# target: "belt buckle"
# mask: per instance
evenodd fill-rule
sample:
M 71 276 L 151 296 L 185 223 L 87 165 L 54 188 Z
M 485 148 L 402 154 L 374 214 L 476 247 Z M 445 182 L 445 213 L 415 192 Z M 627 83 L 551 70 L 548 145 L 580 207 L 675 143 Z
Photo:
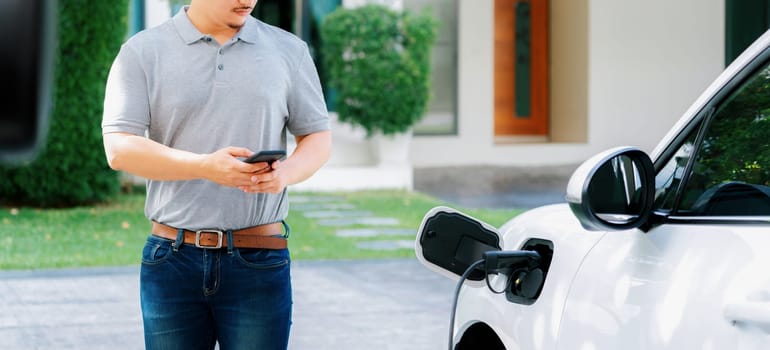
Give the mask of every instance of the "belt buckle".
M 194 233 L 196 233 L 195 240 L 195 246 L 199 248 L 208 249 L 218 249 L 222 247 L 223 239 L 223 231 L 219 230 L 199 230 Z M 201 233 L 208 233 L 217 234 L 218 240 L 216 245 L 214 246 L 202 246 L 200 243 Z

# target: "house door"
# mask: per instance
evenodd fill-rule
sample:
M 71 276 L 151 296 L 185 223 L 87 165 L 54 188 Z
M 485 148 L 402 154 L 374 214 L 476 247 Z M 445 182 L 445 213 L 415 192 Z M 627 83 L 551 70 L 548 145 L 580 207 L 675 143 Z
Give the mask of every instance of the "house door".
M 495 105 L 494 128 L 495 136 L 547 136 L 549 128 L 548 119 L 548 0 L 495 0 L 495 47 L 494 62 L 495 76 Z

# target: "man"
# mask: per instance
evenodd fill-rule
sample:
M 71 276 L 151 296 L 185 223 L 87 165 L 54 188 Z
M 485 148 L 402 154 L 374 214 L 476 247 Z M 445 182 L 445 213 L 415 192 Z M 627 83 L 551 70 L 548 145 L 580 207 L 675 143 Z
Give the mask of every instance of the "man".
M 213 349 L 217 342 L 221 349 L 283 349 L 287 348 L 292 303 L 289 271 L 288 228 L 284 221 L 288 211 L 286 187 L 307 179 L 330 158 L 331 132 L 318 76 L 305 44 L 292 35 L 249 16 L 257 0 L 195 0 L 163 25 L 139 33 L 124 43 L 113 64 L 107 81 L 103 121 L 104 146 L 110 167 L 147 178 L 146 216 L 152 221 L 152 233 L 144 246 L 140 282 L 146 349 Z M 286 149 L 286 130 L 297 138 L 295 151 L 285 161 L 248 163 L 241 160 L 260 150 Z

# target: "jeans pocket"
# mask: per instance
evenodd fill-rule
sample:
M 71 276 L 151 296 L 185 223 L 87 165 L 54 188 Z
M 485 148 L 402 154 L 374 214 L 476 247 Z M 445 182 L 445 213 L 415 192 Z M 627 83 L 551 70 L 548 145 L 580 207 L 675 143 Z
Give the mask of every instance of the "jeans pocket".
M 142 256 L 142 264 L 149 265 L 156 265 L 168 260 L 172 253 L 172 242 L 173 241 L 153 236 L 149 236 L 143 249 Z
M 237 260 L 239 262 L 245 266 L 256 269 L 270 269 L 282 267 L 288 264 L 290 260 L 289 258 L 288 249 L 242 249 L 236 249 L 234 253 Z

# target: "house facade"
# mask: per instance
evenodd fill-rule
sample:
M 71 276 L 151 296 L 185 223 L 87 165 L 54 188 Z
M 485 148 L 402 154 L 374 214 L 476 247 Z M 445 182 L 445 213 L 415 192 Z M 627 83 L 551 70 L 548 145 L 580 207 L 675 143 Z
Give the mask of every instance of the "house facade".
M 547 61 L 547 108 L 545 132 L 502 130 L 496 126 L 500 118 L 517 118 L 506 105 L 516 98 L 498 93 L 506 86 L 495 85 L 497 81 L 505 80 L 510 68 L 495 63 L 510 53 L 499 51 L 510 47 L 500 43 L 505 29 L 494 25 L 506 15 L 499 10 L 517 1 L 482 0 L 478 1 L 458 1 L 458 35 L 457 134 L 437 137 L 414 137 L 411 158 L 415 167 L 463 165 L 491 165 L 534 166 L 578 163 L 597 152 L 613 146 L 633 145 L 649 151 L 690 104 L 724 68 L 724 2 L 720 0 L 682 0 L 673 2 L 658 0 L 644 2 L 608 0 L 549 0 L 547 12 L 547 57 L 534 58 Z M 457 149 L 457 152 L 434 152 L 438 149 Z
M 426 117 L 415 127 L 410 142 L 407 165 L 389 166 L 390 179 L 400 179 L 384 187 L 412 187 L 413 170 L 449 167 L 534 167 L 575 166 L 595 153 L 614 146 L 631 145 L 649 151 L 732 58 L 767 27 L 768 0 L 742 4 L 728 0 L 654 0 L 642 2 L 625 0 L 259 0 L 258 8 L 266 21 L 283 19 L 285 29 L 295 32 L 313 45 L 315 25 L 336 6 L 355 6 L 368 2 L 382 3 L 398 8 L 431 11 L 442 23 L 433 57 L 433 99 Z M 331 179 L 340 175 L 334 171 L 387 171 L 378 165 L 371 141 L 365 138 L 363 131 L 335 122 L 335 145 L 333 159 L 316 177 L 320 184 L 309 182 L 308 189 L 323 187 L 324 171 Z M 146 0 L 144 18 L 148 27 L 171 15 L 165 0 Z M 754 24 L 746 25 L 747 16 L 759 17 Z

